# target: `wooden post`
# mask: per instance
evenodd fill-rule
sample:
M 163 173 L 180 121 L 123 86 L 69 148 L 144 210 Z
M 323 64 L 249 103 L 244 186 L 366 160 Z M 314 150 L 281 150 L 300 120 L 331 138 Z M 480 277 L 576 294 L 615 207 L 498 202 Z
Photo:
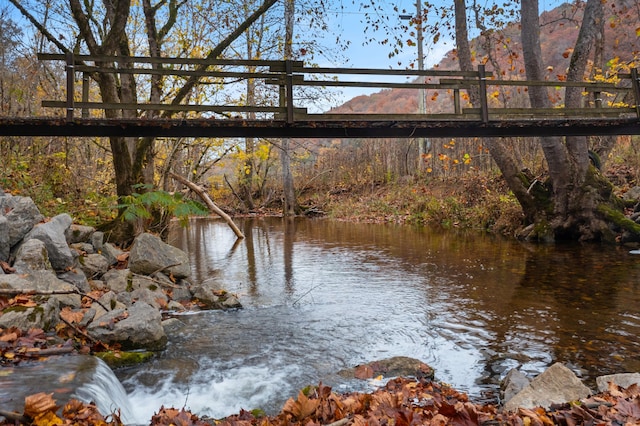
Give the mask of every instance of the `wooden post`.
M 635 107 L 637 116 L 640 120 L 640 79 L 637 68 L 632 68 L 631 73 L 632 85 L 634 94 L 635 102 Z
M 66 104 L 66 117 L 67 121 L 72 121 L 74 112 L 74 87 L 75 75 L 74 56 L 72 52 L 67 52 L 66 55 L 66 89 L 67 93 Z
M 461 110 L 460 93 L 460 89 L 456 88 L 454 90 L 454 110 L 455 114 L 461 114 Z
M 293 93 L 293 65 L 291 60 L 285 60 L 286 84 L 286 96 L 287 118 L 287 123 L 292 124 L 294 121 L 294 116 Z
M 594 100 L 595 108 L 602 108 L 602 100 L 601 93 L 600 91 L 596 91 L 595 93 L 594 91 Z
M 485 65 L 478 65 L 479 85 L 479 94 L 480 100 L 481 116 L 483 123 L 488 123 L 489 121 L 488 107 L 487 96 L 487 87 L 486 80 Z
M 86 72 L 83 73 L 82 82 L 82 102 L 86 104 L 89 100 L 89 74 Z M 83 108 L 81 114 L 82 118 L 88 118 L 89 116 L 89 109 L 87 108 Z

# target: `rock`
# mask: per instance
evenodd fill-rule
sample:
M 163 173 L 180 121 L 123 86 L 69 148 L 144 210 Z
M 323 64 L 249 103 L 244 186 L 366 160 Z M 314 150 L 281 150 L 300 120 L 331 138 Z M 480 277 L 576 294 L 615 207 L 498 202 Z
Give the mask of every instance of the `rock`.
M 16 254 L 16 259 L 13 266 L 18 274 L 26 274 L 36 270 L 52 270 L 52 267 L 48 257 L 48 253 L 44 243 L 41 240 L 33 239 L 32 240 L 28 240 L 21 244 Z
M 100 277 L 108 271 L 109 265 L 108 261 L 103 255 L 99 254 L 87 254 L 87 255 L 79 257 L 78 262 L 78 267 L 84 272 L 87 277 L 91 279 Z
M 530 380 L 525 374 L 518 370 L 514 368 L 509 371 L 502 382 L 501 386 L 502 398 L 503 404 L 509 401 L 517 394 L 530 384 Z
M 94 246 L 89 243 L 73 243 L 68 245 L 73 249 L 75 250 L 81 255 L 91 254 L 95 253 L 95 251 Z
M 622 199 L 626 200 L 627 201 L 636 201 L 640 200 L 640 186 L 634 186 L 622 195 Z
M 577 377 L 572 371 L 560 363 L 555 363 L 544 372 L 532 380 L 529 385 L 507 402 L 504 406 L 504 411 L 515 411 L 520 407 L 530 409 L 539 406 L 547 409 L 553 404 L 565 403 L 587 397 L 592 393 Z
M 167 307 L 168 299 L 164 292 L 157 288 L 155 290 L 147 288 L 139 288 L 130 293 L 132 300 L 137 301 L 141 301 L 146 303 L 152 306 L 157 309 L 163 309 Z
M 7 220 L 8 226 L 8 235 L 9 245 L 12 247 L 19 243 L 30 230 L 38 223 L 44 220 L 37 207 L 31 198 L 27 197 L 13 196 L 6 196 L 0 197 L 0 216 L 4 216 Z
M 93 321 L 97 320 L 106 314 L 111 311 L 118 310 L 123 310 L 127 309 L 127 305 L 123 304 L 119 299 L 119 295 L 118 295 L 112 291 L 109 291 L 101 296 L 98 300 L 93 302 L 91 305 L 91 309 L 95 311 Z
M 239 300 L 233 295 L 226 293 L 226 297 L 222 302 L 222 307 L 226 309 L 237 309 L 242 308 L 242 306 Z
M 59 279 L 73 285 L 80 291 L 85 294 L 91 292 L 91 287 L 89 282 L 85 274 L 82 270 L 70 270 L 64 272 L 57 275 Z
M 387 378 L 391 377 L 408 376 L 433 379 L 434 375 L 434 371 L 431 367 L 419 360 L 408 357 L 399 356 L 372 362 L 367 364 L 360 365 L 356 367 L 339 371 L 338 375 L 347 378 L 369 379 L 381 375 Z
M 132 272 L 145 275 L 150 275 L 157 272 L 162 272 L 173 275 L 174 278 L 179 279 L 188 277 L 190 273 L 190 268 L 188 256 L 184 251 L 163 242 L 160 238 L 148 233 L 144 233 L 136 238 L 131 248 L 129 258 L 129 267 Z
M 171 334 L 175 333 L 181 329 L 185 326 L 185 323 L 175 318 L 170 318 L 161 322 L 164 330 L 166 334 Z
M 74 286 L 59 279 L 56 276 L 52 271 L 34 271 L 30 274 L 8 274 L 0 276 L 0 288 L 7 289 L 15 289 L 17 294 L 33 292 L 35 293 L 68 292 L 71 294 L 62 294 L 49 297 L 56 300 L 62 306 L 79 307 L 81 304 L 81 296 L 73 293 L 77 291 Z
M 71 217 L 67 214 L 61 214 L 53 218 L 48 222 L 35 227 L 25 236 L 24 240 L 33 239 L 38 239 L 44 242 L 47 250 L 52 267 L 56 270 L 64 270 L 73 266 L 75 259 L 66 241 L 65 232 L 72 223 Z
M 76 224 L 71 224 L 69 228 L 65 232 L 65 236 L 66 240 L 69 245 L 76 243 L 85 243 L 90 241 L 92 234 L 95 232 L 95 228 L 89 226 L 85 226 Z
M 90 242 L 94 248 L 95 252 L 100 252 L 103 250 L 104 238 L 104 233 L 100 231 L 96 231 L 91 235 L 90 240 Z
M 193 296 L 190 286 L 185 280 L 180 280 L 178 283 L 178 287 L 171 289 L 172 299 L 176 301 L 191 301 Z
M 130 269 L 124 269 L 120 270 L 118 269 L 111 269 L 102 276 L 102 280 L 105 282 L 105 286 L 114 292 L 119 293 L 133 290 L 132 285 L 132 279 L 133 279 Z
M 619 373 L 621 374 L 606 375 L 597 377 L 596 380 L 597 387 L 599 392 L 603 392 L 608 390 L 610 382 L 625 389 L 634 384 L 640 386 L 640 373 Z
M 134 366 L 141 363 L 149 361 L 154 355 L 154 353 L 149 351 L 137 351 L 133 352 L 125 351 L 119 351 L 116 353 L 109 351 L 107 352 L 100 352 L 95 354 L 95 356 L 103 360 L 110 368 L 121 368 L 130 366 Z
M 120 250 L 110 243 L 105 243 L 100 250 L 102 255 L 107 259 L 109 265 L 114 265 L 118 263 L 118 257 L 125 252 Z
M 178 302 L 174 300 L 172 300 L 168 302 L 167 306 L 167 310 L 170 311 L 174 311 L 181 312 L 186 310 L 185 306 Z
M 27 331 L 33 328 L 39 328 L 45 330 L 55 327 L 59 320 L 59 307 L 57 302 L 53 298 L 49 298 L 46 302 L 34 307 L 15 306 L 4 309 L 0 316 L 0 328 L 7 329 L 11 327 L 15 327 L 23 331 Z
M 8 261 L 10 253 L 11 247 L 9 240 L 9 223 L 8 219 L 4 216 L 0 215 L 0 261 Z
M 143 302 L 138 302 L 131 306 L 128 310 L 118 309 L 112 311 L 93 321 L 87 328 L 87 332 L 94 338 L 108 344 L 119 343 L 124 350 L 142 349 L 155 350 L 162 350 L 166 345 L 167 337 L 161 324 L 162 319 L 158 310 Z

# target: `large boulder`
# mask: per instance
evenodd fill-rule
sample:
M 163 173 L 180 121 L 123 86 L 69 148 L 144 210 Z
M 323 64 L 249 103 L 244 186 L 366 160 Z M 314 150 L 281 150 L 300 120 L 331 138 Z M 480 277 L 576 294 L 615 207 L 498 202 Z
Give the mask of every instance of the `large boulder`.
M 41 222 L 44 218 L 31 198 L 15 196 L 4 194 L 0 198 L 0 261 L 8 261 L 11 248 L 20 242 L 23 238 L 37 223 Z
M 544 372 L 535 378 L 520 392 L 508 401 L 504 406 L 504 411 L 516 411 L 520 407 L 529 409 L 534 408 L 539 406 L 547 409 L 553 404 L 560 404 L 588 397 L 591 393 L 590 389 L 584 385 L 572 371 L 560 363 L 555 363 Z
M 166 346 L 167 337 L 162 326 L 162 320 L 160 312 L 151 306 L 143 302 L 137 302 L 126 310 L 122 309 L 116 309 L 105 314 L 91 323 L 87 329 L 88 334 L 101 342 L 109 344 L 119 343 L 123 350 L 143 349 L 154 350 L 162 350 Z
M 4 216 L 7 220 L 8 224 L 8 235 L 9 245 L 13 246 L 20 242 L 29 231 L 38 223 L 44 220 L 37 207 L 31 198 L 27 197 L 3 195 L 0 199 L 0 216 Z
M 135 273 L 145 275 L 150 275 L 157 272 L 163 272 L 167 274 L 171 274 L 175 279 L 187 278 L 190 274 L 190 266 L 188 256 L 184 251 L 165 243 L 158 237 L 148 233 L 144 233 L 136 238 L 131 248 L 129 256 L 129 269 Z
M 67 214 L 62 214 L 54 217 L 48 222 L 35 227 L 25 236 L 24 240 L 34 239 L 38 239 L 45 243 L 52 267 L 56 270 L 64 270 L 73 266 L 75 259 L 66 241 L 65 233 L 72 223 L 72 218 Z

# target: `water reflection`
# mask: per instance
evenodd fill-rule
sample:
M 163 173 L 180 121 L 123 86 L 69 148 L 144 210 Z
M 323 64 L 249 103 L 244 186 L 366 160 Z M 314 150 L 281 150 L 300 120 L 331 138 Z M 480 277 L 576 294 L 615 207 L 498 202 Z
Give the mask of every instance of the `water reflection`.
M 191 254 L 194 281 L 217 280 L 223 288 L 239 294 L 245 309 L 228 313 L 214 312 L 182 318 L 188 325 L 181 335 L 172 337 L 168 350 L 142 372 L 130 371 L 121 374 L 136 399 L 150 394 L 157 400 L 183 393 L 219 394 L 224 387 L 227 398 L 246 398 L 247 388 L 269 389 L 263 394 L 237 403 L 246 409 L 259 405 L 275 410 L 300 387 L 320 381 L 345 387 L 334 374 L 339 369 L 397 354 L 419 358 L 435 367 L 438 378 L 470 393 L 475 398 L 495 398 L 497 384 L 509 368 L 518 367 L 535 375 L 557 360 L 568 363 L 591 383 L 595 375 L 640 370 L 640 348 L 636 337 L 640 331 L 640 262 L 620 249 L 576 245 L 556 246 L 527 245 L 473 232 L 437 231 L 390 225 L 353 224 L 321 220 L 245 219 L 240 224 L 247 239 L 239 241 L 224 223 L 208 220 L 194 220 L 189 228 L 172 230 L 171 241 Z M 217 418 L 232 412 L 212 408 L 203 401 L 202 409 Z M 152 389 L 162 377 L 166 391 Z M 252 381 L 238 383 L 244 376 Z

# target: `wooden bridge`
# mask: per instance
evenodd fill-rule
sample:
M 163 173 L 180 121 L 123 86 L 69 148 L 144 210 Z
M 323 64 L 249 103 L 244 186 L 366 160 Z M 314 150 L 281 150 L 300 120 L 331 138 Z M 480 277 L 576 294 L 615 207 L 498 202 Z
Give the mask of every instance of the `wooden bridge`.
M 60 62 L 66 69 L 66 99 L 43 101 L 42 106 L 52 110 L 52 117 L 0 117 L 0 136 L 89 136 L 176 137 L 361 138 L 556 136 L 583 135 L 640 135 L 640 81 L 637 69 L 631 69 L 631 73 L 617 75 L 617 83 L 590 82 L 502 80 L 495 78 L 481 66 L 474 72 L 434 70 L 423 71 L 380 69 L 307 67 L 299 61 L 224 60 L 132 57 L 100 57 L 81 55 L 39 54 L 39 60 Z M 272 104 L 249 105 L 172 102 L 160 103 L 107 103 L 91 101 L 92 83 L 91 75 L 98 73 L 131 74 L 144 86 L 153 74 L 176 84 L 195 79 L 198 87 L 217 86 L 239 92 L 248 79 L 261 83 L 277 94 Z M 334 87 L 387 89 L 400 88 L 416 90 L 416 98 L 421 91 L 439 91 L 438 102 L 450 109 L 444 113 L 386 114 L 312 113 L 300 106 L 300 92 L 312 88 L 319 92 Z M 524 92 L 534 86 L 542 86 L 562 95 L 567 87 L 579 87 L 583 93 L 582 106 L 578 108 L 563 108 L 497 107 L 496 93 Z M 137 119 L 104 119 L 104 110 L 133 110 Z M 464 96 L 471 90 L 477 90 L 480 96 L 480 108 L 464 108 Z M 147 118 L 152 110 L 158 118 Z M 360 81 L 350 79 L 360 76 Z

